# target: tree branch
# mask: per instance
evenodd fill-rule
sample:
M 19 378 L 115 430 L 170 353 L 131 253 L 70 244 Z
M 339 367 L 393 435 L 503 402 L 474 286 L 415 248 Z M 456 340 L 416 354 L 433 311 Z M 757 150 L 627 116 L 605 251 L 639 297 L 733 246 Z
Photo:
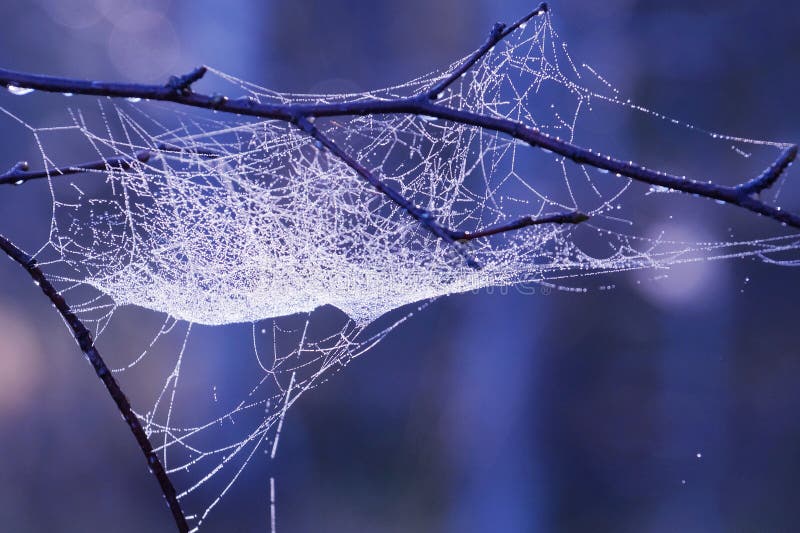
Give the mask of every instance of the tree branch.
M 757 177 L 749 181 L 738 186 L 737 190 L 741 193 L 749 195 L 756 194 L 771 187 L 788 167 L 796 158 L 798 149 L 795 144 L 784 149 L 775 161 Z
M 487 39 L 482 46 L 476 50 L 457 68 L 448 76 L 440 81 L 427 91 L 425 96 L 431 100 L 436 100 L 442 92 L 455 82 L 470 69 L 480 60 L 497 44 L 514 31 L 521 27 L 533 18 L 537 16 L 548 12 L 548 7 L 547 3 L 543 2 L 533 11 L 510 26 L 498 22 L 493 26 Z
M 19 161 L 8 171 L 0 175 L 0 185 L 21 185 L 28 181 L 32 180 L 58 176 L 71 175 L 93 171 L 119 170 L 124 171 L 133 169 L 136 163 L 148 163 L 156 153 L 180 153 L 187 152 L 213 159 L 225 155 L 212 150 L 195 148 L 187 148 L 160 142 L 155 149 L 140 150 L 131 156 L 117 156 L 99 160 L 45 170 L 29 171 L 28 161 Z
M 476 239 L 516 230 L 529 226 L 545 224 L 578 224 L 589 219 L 589 215 L 576 211 L 572 212 L 560 213 L 540 217 L 530 216 L 523 217 L 511 222 L 495 226 L 474 232 L 457 232 L 451 231 L 450 234 L 456 241 L 468 241 Z
M 0 248 L 13 260 L 23 267 L 58 311 L 70 329 L 81 350 L 92 365 L 97 375 L 106 387 L 126 423 L 129 427 L 146 459 L 149 468 L 156 478 L 169 507 L 178 530 L 183 533 L 188 532 L 189 528 L 177 497 L 175 489 L 137 417 L 133 412 L 130 403 L 95 346 L 90 332 L 72 311 L 64 299 L 53 286 L 38 266 L 36 260 L 25 253 L 4 236 L 0 235 Z
M 182 76 L 171 76 L 167 83 L 166 87 L 170 89 L 174 92 L 181 95 L 187 95 L 191 93 L 191 85 L 201 79 L 207 71 L 206 66 L 199 66 L 192 71 Z
M 418 207 L 404 197 L 396 190 L 382 181 L 369 170 L 344 151 L 324 134 L 305 116 L 298 116 L 295 121 L 297 126 L 316 140 L 319 144 L 318 148 L 326 148 L 376 189 L 402 208 L 413 218 L 419 222 L 435 235 L 444 241 L 454 246 L 456 250 L 466 261 L 470 267 L 479 269 L 480 265 L 453 236 L 453 231 L 440 225 L 430 211 Z
M 125 98 L 139 98 L 173 102 L 177 104 L 292 123 L 299 117 L 313 118 L 341 116 L 358 116 L 380 114 L 405 114 L 424 115 L 505 134 L 536 147 L 543 148 L 577 163 L 605 170 L 633 180 L 728 203 L 800 229 L 800 216 L 784 211 L 751 197 L 742 186 L 732 187 L 703 182 L 649 169 L 605 155 L 549 135 L 518 121 L 449 108 L 431 101 L 426 93 L 414 97 L 391 100 L 347 102 L 334 104 L 261 104 L 248 99 L 227 99 L 218 95 L 208 95 L 191 92 L 187 94 L 179 93 L 167 86 L 112 83 L 43 76 L 0 69 L 0 84 L 36 89 L 44 91 Z M 785 161 L 784 169 L 797 153 L 791 144 L 776 162 Z M 765 180 L 759 183 L 770 185 L 775 181 Z M 764 174 L 775 175 L 767 169 Z

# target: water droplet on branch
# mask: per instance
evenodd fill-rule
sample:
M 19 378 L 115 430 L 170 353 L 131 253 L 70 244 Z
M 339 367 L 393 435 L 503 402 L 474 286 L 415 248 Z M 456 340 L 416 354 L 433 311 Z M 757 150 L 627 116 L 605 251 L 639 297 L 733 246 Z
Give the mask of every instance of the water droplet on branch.
M 32 88 L 21 87 L 9 84 L 6 89 L 12 94 L 19 96 L 26 95 L 34 92 L 34 89 Z

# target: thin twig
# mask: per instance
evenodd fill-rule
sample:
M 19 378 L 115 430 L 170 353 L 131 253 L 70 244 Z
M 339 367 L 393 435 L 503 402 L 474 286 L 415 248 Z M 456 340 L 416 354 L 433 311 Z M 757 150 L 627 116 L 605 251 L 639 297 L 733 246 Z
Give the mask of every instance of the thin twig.
M 480 47 L 467 57 L 465 61 L 445 78 L 440 81 L 427 91 L 426 96 L 429 99 L 434 100 L 438 99 L 440 94 L 468 71 L 492 49 L 497 44 L 503 39 L 517 29 L 535 17 L 548 12 L 548 4 L 543 2 L 533 11 L 510 26 L 498 22 L 493 26 L 487 39 Z
M 545 224 L 578 224 L 589 219 L 589 215 L 575 211 L 573 212 L 552 214 L 539 217 L 533 216 L 528 216 L 517 219 L 509 223 L 502 224 L 474 232 L 457 232 L 451 231 L 451 236 L 458 241 L 468 241 L 498 234 L 517 230 L 529 226 Z
M 107 171 L 111 170 L 126 171 L 135 167 L 136 163 L 147 163 L 157 153 L 190 153 L 212 159 L 224 156 L 220 153 L 212 150 L 197 148 L 187 148 L 160 142 L 155 149 L 139 150 L 131 156 L 115 156 L 99 160 L 45 170 L 29 171 L 27 161 L 18 162 L 7 172 L 0 175 L 0 185 L 21 185 L 30 180 L 59 176 L 71 175 L 93 171 Z
M 139 151 L 133 156 L 118 156 L 100 160 L 46 170 L 29 171 L 22 169 L 27 169 L 27 162 L 20 162 L 7 172 L 0 176 L 0 185 L 10 184 L 21 185 L 30 180 L 41 179 L 58 175 L 72 175 L 91 171 L 122 170 L 130 170 L 137 161 L 145 163 L 150 159 L 151 155 L 149 151 Z
M 741 193 L 748 194 L 757 194 L 766 189 L 771 187 L 794 160 L 797 156 L 798 147 L 795 144 L 784 149 L 775 161 L 757 177 L 749 181 L 738 186 L 737 188 Z
M 298 116 L 295 121 L 298 127 L 315 139 L 320 148 L 324 147 L 369 183 L 376 189 L 402 208 L 413 218 L 442 240 L 454 246 L 456 250 L 465 260 L 470 267 L 478 269 L 480 265 L 453 236 L 453 231 L 441 225 L 434 217 L 430 211 L 418 207 L 404 197 L 396 190 L 382 181 L 372 172 L 362 165 L 325 135 L 306 117 Z
M 171 76 L 167 83 L 166 87 L 172 90 L 178 94 L 186 95 L 191 93 L 191 86 L 202 78 L 206 73 L 208 69 L 204 66 L 199 66 L 192 71 L 182 76 Z
M 0 248 L 13 260 L 23 267 L 58 311 L 70 329 L 80 348 L 92 365 L 97 375 L 104 384 L 133 435 L 146 459 L 149 468 L 156 478 L 169 507 L 178 530 L 183 533 L 190 531 L 173 485 L 137 417 L 133 412 L 129 401 L 95 346 L 90 332 L 70 308 L 64 299 L 46 277 L 37 264 L 36 260 L 24 252 L 4 236 L 0 235 Z

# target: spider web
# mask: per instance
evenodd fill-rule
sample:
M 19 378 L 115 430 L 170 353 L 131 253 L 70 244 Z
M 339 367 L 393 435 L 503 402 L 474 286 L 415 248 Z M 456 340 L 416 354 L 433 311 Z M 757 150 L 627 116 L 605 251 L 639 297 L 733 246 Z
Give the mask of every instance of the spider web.
M 152 102 L 117 102 L 98 98 L 89 106 L 70 106 L 61 126 L 33 127 L 2 106 L 4 114 L 29 130 L 46 170 L 75 162 L 76 153 L 106 161 L 106 168 L 79 176 L 49 176 L 54 211 L 47 240 L 37 256 L 73 307 L 110 347 L 127 325 L 154 332 L 146 349 L 136 352 L 114 351 L 119 372 L 141 372 L 149 385 L 150 409 L 139 414 L 185 502 L 192 498 L 190 522 L 199 528 L 258 452 L 274 458 L 285 413 L 304 392 L 320 384 L 413 315 L 405 305 L 487 287 L 543 284 L 573 291 L 588 291 L 593 276 L 644 268 L 663 269 L 679 263 L 726 258 L 756 257 L 791 265 L 799 236 L 761 236 L 689 242 L 647 232 L 655 210 L 640 206 L 683 201 L 685 197 L 576 164 L 500 134 L 424 116 L 378 115 L 318 119 L 315 125 L 379 177 L 448 228 L 475 231 L 524 216 L 580 209 L 593 218 L 580 226 L 541 225 L 468 242 L 469 252 L 484 268 L 472 270 L 457 253 L 296 127 L 281 122 L 182 110 Z M 500 44 L 436 100 L 440 105 L 523 122 L 545 133 L 616 155 L 622 143 L 607 131 L 618 119 L 656 121 L 665 132 L 663 151 L 673 173 L 683 171 L 678 143 L 702 143 L 705 153 L 755 171 L 783 144 L 712 133 L 634 104 L 591 67 L 573 59 L 546 16 L 536 18 Z M 322 95 L 276 93 L 211 68 L 208 76 L 229 95 L 262 103 L 331 103 L 390 100 L 422 93 L 462 64 L 458 61 L 446 69 L 391 88 L 356 94 Z M 251 388 L 220 403 L 208 361 L 190 361 L 194 339 L 210 326 L 227 328 L 241 340 L 235 351 L 253 353 L 246 371 L 255 376 Z M 112 161 L 120 156 L 134 160 L 126 170 Z M 707 200 L 688 198 L 689 202 L 706 209 Z M 152 375 L 167 375 L 157 387 Z M 333 305 L 347 315 L 321 309 Z M 736 183 L 732 176 L 708 177 Z M 198 409 L 198 396 L 209 404 Z

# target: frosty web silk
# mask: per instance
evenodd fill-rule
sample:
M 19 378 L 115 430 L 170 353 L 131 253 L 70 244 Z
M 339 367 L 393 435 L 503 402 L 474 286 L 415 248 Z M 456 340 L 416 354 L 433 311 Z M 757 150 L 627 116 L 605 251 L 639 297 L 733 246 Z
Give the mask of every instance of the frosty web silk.
M 671 256 L 709 258 L 727 243 L 656 243 L 606 227 L 604 239 L 612 243 L 614 253 L 592 256 L 572 242 L 573 227 L 547 224 L 463 244 L 482 267 L 478 272 L 458 260 L 452 247 L 410 217 L 313 138 L 284 121 L 198 117 L 173 111 L 168 125 L 161 109 L 146 108 L 135 99 L 127 106 L 98 101 L 96 109 L 72 110 L 71 124 L 62 128 L 30 128 L 42 147 L 45 134 L 70 129 L 80 133 L 105 164 L 90 171 L 105 177 L 104 188 L 75 179 L 68 188 L 55 185 L 51 246 L 76 272 L 75 280 L 95 287 L 121 305 L 134 304 L 194 323 L 222 325 L 306 312 L 330 303 L 361 324 L 408 303 L 489 286 L 535 282 L 582 273 L 669 265 Z M 576 165 L 567 166 L 563 157 L 549 153 L 531 155 L 532 147 L 494 132 L 417 115 L 375 114 L 325 119 L 324 127 L 336 144 L 444 226 L 470 233 L 523 216 L 538 216 L 565 210 L 588 212 L 598 224 L 625 217 L 615 209 L 631 182 Z M 595 105 L 610 104 L 668 120 L 663 116 L 622 100 L 618 91 L 590 67 L 574 62 L 551 26 L 549 16 L 542 15 L 494 47 L 439 96 L 439 105 L 522 122 L 556 138 L 575 141 L 580 123 Z M 300 95 L 276 93 L 210 69 L 244 99 L 261 104 L 386 102 L 427 92 L 465 64 L 462 59 L 448 69 L 390 89 L 343 95 Z M 737 148 L 784 145 L 717 135 L 671 119 L 672 124 Z M 788 242 L 751 241 L 735 244 L 741 253 L 763 253 Z M 44 168 L 56 168 L 43 147 Z

